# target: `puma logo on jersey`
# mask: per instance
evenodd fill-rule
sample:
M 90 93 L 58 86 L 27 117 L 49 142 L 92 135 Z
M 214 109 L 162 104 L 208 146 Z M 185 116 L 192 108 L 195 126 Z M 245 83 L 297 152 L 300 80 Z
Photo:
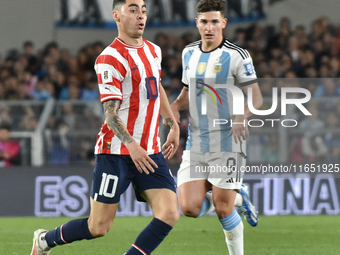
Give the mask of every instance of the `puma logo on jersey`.
M 138 65 L 134 64 L 132 68 L 131 67 L 131 71 L 134 71 L 138 69 Z

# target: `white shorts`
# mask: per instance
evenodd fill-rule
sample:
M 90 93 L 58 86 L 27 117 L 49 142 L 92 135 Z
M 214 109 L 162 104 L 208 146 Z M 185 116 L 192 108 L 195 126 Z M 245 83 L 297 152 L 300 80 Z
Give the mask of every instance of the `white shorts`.
M 207 180 L 214 186 L 224 189 L 240 189 L 243 181 L 244 171 L 240 171 L 245 168 L 246 162 L 246 158 L 239 153 L 235 152 L 218 152 L 196 153 L 185 150 L 182 156 L 182 161 L 177 176 L 177 185 L 178 187 L 184 183 L 197 180 Z

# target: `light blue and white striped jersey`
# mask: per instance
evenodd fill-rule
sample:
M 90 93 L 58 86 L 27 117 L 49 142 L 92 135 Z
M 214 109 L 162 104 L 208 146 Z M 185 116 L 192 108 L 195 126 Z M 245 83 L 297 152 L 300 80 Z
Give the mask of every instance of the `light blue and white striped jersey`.
M 231 129 L 231 119 L 233 119 L 233 98 L 230 89 L 235 90 L 235 86 L 242 87 L 255 83 L 257 78 L 250 55 L 248 51 L 232 43 L 228 39 L 223 39 L 221 45 L 212 51 L 208 52 L 203 52 L 201 48 L 201 40 L 190 44 L 182 51 L 182 61 L 183 69 L 182 82 L 189 87 L 189 112 L 190 116 L 189 127 L 189 134 L 186 149 L 197 152 L 219 152 L 223 151 L 234 152 L 241 152 L 240 143 L 235 143 L 233 137 L 227 137 Z M 242 144 L 242 151 L 245 151 L 245 141 Z

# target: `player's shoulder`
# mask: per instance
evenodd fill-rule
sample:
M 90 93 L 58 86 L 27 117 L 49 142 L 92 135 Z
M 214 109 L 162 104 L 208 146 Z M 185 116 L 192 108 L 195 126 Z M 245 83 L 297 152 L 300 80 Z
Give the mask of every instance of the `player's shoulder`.
M 160 47 L 156 44 L 155 43 L 145 39 L 143 39 L 144 43 L 148 45 L 149 46 L 155 47 L 156 49 L 160 49 Z
M 186 46 L 185 46 L 184 50 L 186 51 L 194 49 L 199 49 L 200 43 L 201 45 L 202 40 L 198 40 L 198 41 L 193 42 L 189 44 Z
M 223 44 L 221 48 L 224 50 L 234 54 L 237 56 L 241 57 L 243 59 L 251 58 L 249 53 L 247 50 L 240 46 L 234 43 L 226 38 L 224 38 Z
M 114 56 L 116 55 L 118 51 L 116 50 L 119 48 L 117 43 L 115 43 L 115 41 L 110 44 L 111 45 L 106 46 L 103 50 L 99 55 L 100 56 L 106 56 L 104 55 Z

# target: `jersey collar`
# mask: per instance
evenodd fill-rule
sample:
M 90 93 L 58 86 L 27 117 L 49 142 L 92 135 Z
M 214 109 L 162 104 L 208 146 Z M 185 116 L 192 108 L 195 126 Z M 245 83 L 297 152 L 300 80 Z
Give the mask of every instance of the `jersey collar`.
M 133 48 L 143 48 L 145 44 L 145 42 L 143 39 L 143 44 L 139 46 L 136 46 L 128 44 L 122 41 L 120 38 L 116 37 L 115 41 L 116 40 L 120 42 L 120 43 L 126 47 Z
M 226 38 L 223 37 L 223 39 L 220 45 L 214 49 L 209 51 L 203 51 L 202 46 L 202 39 L 200 42 L 199 46 L 200 50 L 204 53 L 209 53 L 216 50 L 216 49 L 221 48 L 223 47 L 221 46 L 223 46 L 226 39 Z

